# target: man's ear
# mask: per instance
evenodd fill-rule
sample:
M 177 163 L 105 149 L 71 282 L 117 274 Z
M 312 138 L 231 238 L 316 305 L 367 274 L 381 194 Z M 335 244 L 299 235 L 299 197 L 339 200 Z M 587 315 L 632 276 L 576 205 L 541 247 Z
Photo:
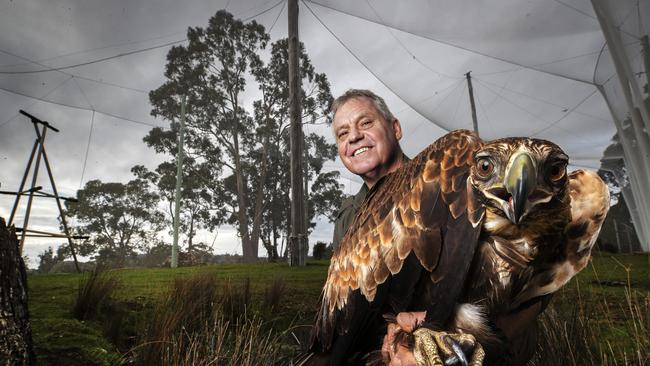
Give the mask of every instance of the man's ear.
M 401 125 L 398 119 L 394 119 L 392 125 L 393 130 L 397 140 L 400 140 L 402 137 L 402 130 Z

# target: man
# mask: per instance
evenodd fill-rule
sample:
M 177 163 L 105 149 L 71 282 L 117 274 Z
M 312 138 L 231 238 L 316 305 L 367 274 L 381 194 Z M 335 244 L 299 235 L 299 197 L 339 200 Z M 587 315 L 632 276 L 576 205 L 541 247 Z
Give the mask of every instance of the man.
M 363 201 L 369 189 L 380 179 L 387 174 L 399 168 L 407 159 L 403 153 L 399 144 L 402 134 L 402 130 L 399 120 L 393 116 L 383 99 L 369 90 L 351 89 L 335 100 L 332 106 L 333 120 L 333 128 L 340 158 L 346 168 L 363 179 L 364 184 L 356 195 L 343 201 L 335 222 L 333 242 L 333 247 L 336 248 Z
M 404 154 L 399 144 L 402 134 L 400 122 L 390 111 L 383 99 L 370 90 L 350 89 L 334 101 L 332 106 L 333 120 L 333 129 L 340 158 L 346 168 L 363 179 L 364 183 L 357 194 L 343 201 L 336 218 L 332 246 L 336 249 L 370 188 L 384 176 L 396 170 L 409 160 Z M 509 340 L 509 348 L 512 364 L 523 365 L 532 357 L 537 347 L 537 317 L 545 308 L 551 297 L 547 296 L 514 313 L 510 314 L 494 320 L 494 328 Z M 415 365 L 413 355 L 403 347 L 394 350 L 387 345 L 392 343 L 395 330 L 399 327 L 406 331 L 411 331 L 416 323 L 424 319 L 424 312 L 402 313 L 397 316 L 397 325 L 389 325 L 382 352 L 389 364 Z

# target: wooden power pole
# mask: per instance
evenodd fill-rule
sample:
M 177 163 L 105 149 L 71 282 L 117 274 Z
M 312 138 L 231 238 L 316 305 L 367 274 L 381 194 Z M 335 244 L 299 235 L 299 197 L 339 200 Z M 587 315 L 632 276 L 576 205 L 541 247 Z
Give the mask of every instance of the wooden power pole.
M 471 79 L 471 71 L 470 71 L 465 74 L 467 80 L 468 86 L 469 96 L 471 108 L 473 123 L 473 128 L 474 132 L 478 135 L 479 134 L 477 117 L 474 98 L 473 91 L 473 89 Z
M 176 268 L 178 265 L 178 255 L 179 249 L 178 245 L 180 217 L 180 207 L 182 184 L 182 170 L 183 158 L 184 126 L 185 119 L 186 97 L 184 96 L 181 102 L 181 111 L 178 146 L 177 161 L 177 171 L 175 193 L 175 200 L 173 230 L 173 240 L 171 258 L 171 268 Z
M 291 167 L 291 217 L 290 260 L 290 266 L 304 266 L 306 261 L 305 245 L 307 237 L 303 203 L 303 176 L 302 161 L 303 137 L 301 115 L 301 80 L 299 68 L 299 63 L 298 0 L 288 0 L 288 49 L 289 99 L 291 124 L 290 141 L 291 157 L 290 161 Z

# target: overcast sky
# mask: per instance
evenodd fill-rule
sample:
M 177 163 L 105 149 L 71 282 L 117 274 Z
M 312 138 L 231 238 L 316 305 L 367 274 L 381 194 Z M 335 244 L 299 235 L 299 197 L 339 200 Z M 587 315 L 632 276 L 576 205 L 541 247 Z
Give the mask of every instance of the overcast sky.
M 472 126 L 464 73 L 471 70 L 478 76 L 475 84 L 482 135 L 488 137 L 533 134 L 559 142 L 572 156 L 577 166 L 597 167 L 599 157 L 615 131 L 605 102 L 592 84 L 550 75 L 563 70 L 580 78 L 592 74 L 602 42 L 597 23 L 576 11 L 593 12 L 584 0 L 567 1 L 577 9 L 547 7 L 548 1 L 535 1 L 513 11 L 512 29 L 504 22 L 501 8 L 493 13 L 477 14 L 464 23 L 439 9 L 421 8 L 432 13 L 430 18 L 399 2 L 381 0 L 365 2 L 325 1 L 309 3 L 311 11 L 301 4 L 300 36 L 318 72 L 326 72 L 335 96 L 350 88 L 369 88 L 383 96 L 404 127 L 403 148 L 412 157 L 448 129 Z M 46 146 L 60 194 L 71 196 L 89 179 L 128 182 L 132 165 L 142 164 L 151 169 L 165 159 L 144 145 L 141 140 L 153 126 L 167 127 L 167 121 L 151 118 L 147 92 L 163 84 L 165 57 L 171 43 L 182 41 L 188 26 L 205 26 L 210 16 L 223 7 L 242 19 L 261 14 L 254 19 L 269 29 L 273 40 L 287 36 L 286 5 L 278 0 L 144 1 L 0 0 L 0 182 L 2 190 L 17 190 L 35 137 L 32 125 L 17 111 L 22 108 L 60 128 L 60 133 L 48 133 Z M 216 253 L 242 253 L 233 227 L 224 227 L 213 233 L 201 233 L 198 239 L 214 245 Z M 56 206 L 52 200 L 36 199 L 32 212 L 29 228 L 56 231 Z M 539 54 L 524 53 L 521 63 L 544 64 L 542 72 L 527 70 L 494 57 L 486 57 L 467 51 L 467 47 L 495 56 L 514 57 L 516 48 L 534 39 Z M 346 172 L 339 160 L 326 164 L 327 169 L 340 170 L 345 192 L 352 194 L 360 188 L 361 179 Z M 35 266 L 37 254 L 60 241 L 30 239 L 24 248 Z M 321 219 L 309 242 L 331 240 L 332 225 Z M 546 34 L 537 25 L 566 11 L 577 19 L 562 15 L 563 22 L 573 22 L 571 26 L 550 25 Z M 0 195 L 0 217 L 8 217 L 14 197 Z M 32 73 L 10 73 L 64 67 L 105 58 L 109 60 L 56 71 Z M 305 131 L 320 133 L 332 140 L 328 126 L 307 126 Z M 452 6 L 455 2 L 437 2 L 449 6 L 449 14 L 461 14 L 464 9 Z M 327 7 L 336 5 L 354 15 L 343 14 Z M 42 169 L 38 184 L 49 188 Z M 409 26 L 427 24 L 417 35 Z M 22 226 L 24 205 L 17 216 L 17 225 Z M 117 57 L 112 56 L 149 48 L 153 49 Z M 437 33 L 443 42 L 432 40 Z M 467 29 L 461 35 L 452 30 Z M 393 29 L 376 22 L 391 24 Z

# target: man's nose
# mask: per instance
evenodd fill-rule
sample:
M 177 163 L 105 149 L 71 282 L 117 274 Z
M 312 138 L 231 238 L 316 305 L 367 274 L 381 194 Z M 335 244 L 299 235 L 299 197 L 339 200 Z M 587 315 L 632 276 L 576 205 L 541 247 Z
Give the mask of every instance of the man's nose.
M 350 129 L 349 133 L 348 134 L 348 141 L 349 143 L 353 143 L 363 138 L 363 134 L 357 129 Z

